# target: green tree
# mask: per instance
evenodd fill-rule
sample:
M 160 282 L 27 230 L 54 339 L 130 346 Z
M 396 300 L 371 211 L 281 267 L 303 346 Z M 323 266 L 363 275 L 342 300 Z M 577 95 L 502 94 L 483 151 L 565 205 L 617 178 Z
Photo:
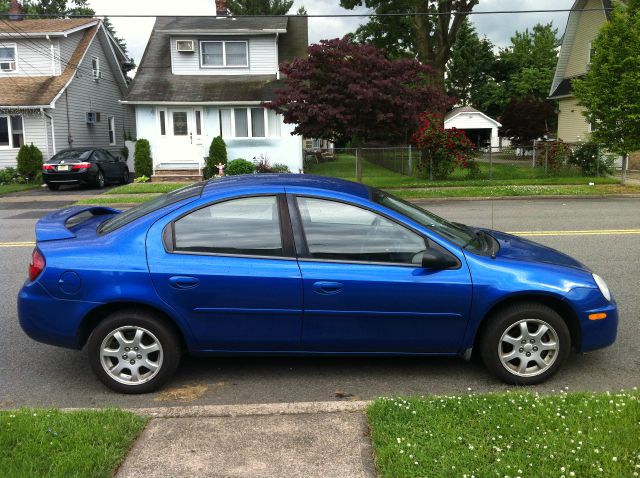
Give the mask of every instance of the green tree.
M 228 0 L 228 9 L 235 15 L 286 15 L 291 8 L 294 2 L 293 0 Z
M 580 104 L 586 108 L 585 117 L 594 127 L 590 139 L 603 145 L 612 152 L 623 156 L 623 180 L 625 176 L 629 153 L 640 149 L 640 0 L 629 0 L 627 5 L 618 4 L 613 12 L 611 21 L 604 25 L 593 44 L 595 51 L 589 70 L 583 80 L 573 80 L 573 89 Z
M 61 18 L 69 15 L 75 15 L 92 16 L 96 13 L 92 9 L 88 7 L 88 0 L 24 0 L 21 2 L 24 12 L 31 15 L 39 14 L 46 15 L 59 15 Z M 0 14 L 9 10 L 10 0 L 0 0 Z
M 491 78 L 496 60 L 493 50 L 493 45 L 486 37 L 481 39 L 467 18 L 462 25 L 452 48 L 451 59 L 447 66 L 447 77 L 445 81 L 448 95 L 457 99 L 459 104 L 466 105 L 473 104 L 478 92 Z
M 26 177 L 29 182 L 33 181 L 42 168 L 43 162 L 43 155 L 39 148 L 32 144 L 28 145 L 22 145 L 19 150 L 16 158 L 18 171 L 22 176 Z
M 217 164 L 227 164 L 227 151 L 225 142 L 221 136 L 218 136 L 213 139 L 209 149 L 209 154 L 207 158 L 204 173 L 205 178 L 213 177 L 218 171 Z
M 153 173 L 153 166 L 150 143 L 145 139 L 138 139 L 136 142 L 134 154 L 134 165 L 136 176 L 144 176 L 151 177 Z
M 414 15 L 385 17 L 371 17 L 368 23 L 358 28 L 353 37 L 357 41 L 363 43 L 373 43 L 376 47 L 386 49 L 389 57 L 413 57 L 432 67 L 433 72 L 429 77 L 435 86 L 444 87 L 446 66 L 451 56 L 451 49 L 468 13 L 478 4 L 479 0 L 340 0 L 340 6 L 349 9 L 364 5 L 377 13 L 406 13 Z M 417 15 L 425 13 L 437 13 L 440 15 Z

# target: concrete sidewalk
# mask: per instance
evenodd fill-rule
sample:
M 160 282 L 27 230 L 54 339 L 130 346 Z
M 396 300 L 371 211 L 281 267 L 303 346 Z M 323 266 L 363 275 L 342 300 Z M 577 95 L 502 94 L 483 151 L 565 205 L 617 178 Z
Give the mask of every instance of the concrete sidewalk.
M 375 477 L 375 468 L 365 412 L 366 402 L 307 403 L 236 406 L 184 407 L 173 409 L 133 410 L 154 417 L 143 432 L 116 474 L 118 478 L 147 476 L 162 477 L 344 477 Z

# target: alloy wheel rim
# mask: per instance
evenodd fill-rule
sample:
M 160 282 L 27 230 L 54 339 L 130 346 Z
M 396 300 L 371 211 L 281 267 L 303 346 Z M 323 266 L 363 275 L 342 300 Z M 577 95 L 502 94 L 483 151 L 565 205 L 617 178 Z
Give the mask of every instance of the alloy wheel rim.
M 540 319 L 526 319 L 517 322 L 506 329 L 499 340 L 498 347 L 498 355 L 501 363 L 511 374 L 521 377 L 530 377 L 538 375 L 549 369 L 555 362 L 559 353 L 559 341 L 557 332 L 550 324 Z
M 140 385 L 149 381 L 157 375 L 162 367 L 163 351 L 161 343 L 153 333 L 143 327 L 135 326 L 124 326 L 111 331 L 103 340 L 100 347 L 100 361 L 103 368 L 110 378 L 125 385 Z
M 98 182 L 100 186 L 104 185 L 104 177 L 101 171 L 98 176 Z

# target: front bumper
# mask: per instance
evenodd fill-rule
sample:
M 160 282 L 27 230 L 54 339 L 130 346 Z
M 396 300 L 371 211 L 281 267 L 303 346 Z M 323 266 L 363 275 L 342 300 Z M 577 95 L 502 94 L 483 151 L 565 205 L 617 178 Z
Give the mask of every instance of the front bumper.
M 580 342 L 578 345 L 578 352 L 588 352 L 606 347 L 614 343 L 616 339 L 619 319 L 618 314 L 617 305 L 614 298 L 609 302 L 603 296 L 599 289 L 583 288 L 575 288 L 567 295 L 566 300 L 570 302 L 574 309 L 578 312 L 578 316 L 580 327 Z M 590 320 L 589 316 L 593 314 L 602 314 L 606 314 L 606 318 L 597 320 Z

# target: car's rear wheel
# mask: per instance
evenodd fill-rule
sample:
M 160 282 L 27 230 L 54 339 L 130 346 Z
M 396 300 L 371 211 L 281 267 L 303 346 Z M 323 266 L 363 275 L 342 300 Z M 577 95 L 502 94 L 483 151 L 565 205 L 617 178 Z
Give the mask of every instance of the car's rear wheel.
M 481 335 L 479 346 L 481 355 L 486 367 L 500 379 L 508 384 L 530 385 L 543 382 L 557 372 L 569 354 L 571 341 L 570 333 L 565 322 L 556 311 L 542 304 L 534 303 L 521 303 L 502 309 L 488 322 Z
M 88 350 L 91 367 L 101 381 L 110 388 L 118 392 L 134 394 L 151 392 L 159 387 L 173 375 L 179 363 L 180 355 L 180 345 L 175 331 L 165 323 L 162 318 L 146 311 L 134 310 L 122 310 L 114 313 L 105 318 L 93 331 L 88 341 Z
M 60 189 L 58 188 L 61 187 L 57 184 L 47 184 L 48 188 L 52 191 L 56 191 Z
M 129 182 L 129 170 L 126 168 L 125 168 L 122 175 L 121 182 L 123 184 L 128 184 Z
M 104 188 L 105 184 L 105 180 L 103 172 L 100 170 L 99 170 L 97 175 L 95 184 L 98 189 L 100 189 Z

